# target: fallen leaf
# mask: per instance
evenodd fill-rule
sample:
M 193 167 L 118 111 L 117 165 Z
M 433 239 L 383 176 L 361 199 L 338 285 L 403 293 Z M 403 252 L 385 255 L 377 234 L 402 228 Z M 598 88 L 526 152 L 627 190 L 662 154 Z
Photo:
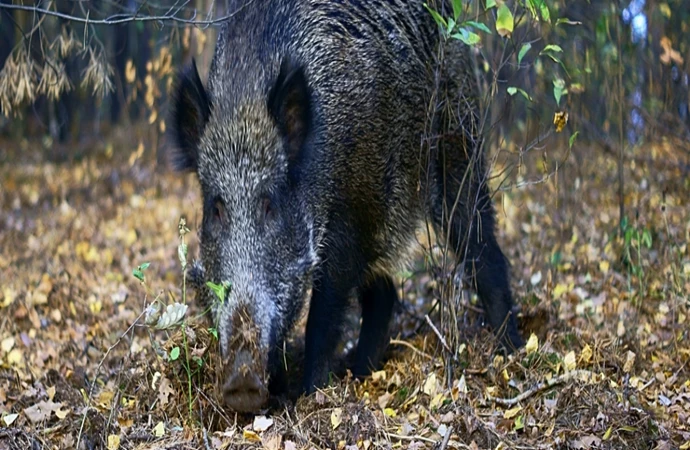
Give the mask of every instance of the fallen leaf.
M 59 410 L 61 406 L 61 403 L 55 403 L 51 401 L 41 401 L 36 404 L 30 407 L 24 409 L 24 413 L 30 421 L 34 424 L 47 420 L 50 416 L 52 412 Z
M 243 429 L 243 436 L 246 440 L 254 442 L 260 442 L 261 440 L 258 434 L 251 430 L 249 430 L 245 429 L 244 431 Z
M 255 416 L 252 427 L 254 431 L 259 433 L 268 430 L 274 423 L 273 419 L 269 418 L 265 416 Z
M 8 427 L 13 424 L 18 417 L 20 415 L 16 413 L 13 414 L 9 414 L 3 417 L 3 421 L 5 424 Z
M 565 356 L 563 361 L 566 371 L 571 371 L 575 369 L 577 364 L 576 363 L 576 357 L 574 351 L 570 351 Z
M 591 347 L 587 344 L 586 344 L 581 353 L 580 360 L 586 364 L 589 363 L 593 355 Z
M 509 409 L 504 412 L 504 418 L 506 419 L 510 419 L 514 417 L 521 411 L 522 411 L 522 406 L 518 406 L 513 408 Z
M 423 392 L 429 396 L 434 397 L 437 393 L 439 389 L 439 384 L 436 377 L 436 373 L 432 372 L 427 377 L 424 383 L 423 388 Z
M 525 348 L 528 355 L 537 351 L 539 346 L 538 339 L 538 337 L 533 333 L 532 333 L 529 338 L 527 344 L 526 342 Z
M 158 393 L 158 399 L 162 406 L 168 405 L 170 396 L 175 393 L 175 391 L 170 380 L 166 377 L 162 377 L 159 384 Z
M 629 351 L 628 351 L 626 355 L 626 360 L 624 364 L 623 370 L 625 373 L 629 373 L 633 368 L 635 362 L 636 356 L 635 352 Z
M 107 449 L 110 450 L 118 450 L 120 446 L 120 437 L 121 436 L 112 434 L 108 436 L 107 443 Z
M 332 426 L 334 430 L 341 424 L 342 420 L 342 409 L 340 408 L 336 408 L 332 411 L 330 419 Z
M 154 427 L 153 432 L 156 437 L 162 437 L 165 433 L 165 427 L 164 423 L 161 421 Z

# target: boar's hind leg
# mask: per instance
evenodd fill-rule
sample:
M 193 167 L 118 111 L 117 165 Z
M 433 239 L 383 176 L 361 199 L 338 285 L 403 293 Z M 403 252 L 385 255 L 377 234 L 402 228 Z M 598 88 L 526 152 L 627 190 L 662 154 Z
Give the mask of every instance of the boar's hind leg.
M 397 300 L 397 294 L 393 280 L 388 276 L 377 276 L 374 280 L 361 289 L 360 296 L 360 301 L 362 309 L 362 325 L 356 351 L 355 361 L 352 374 L 357 377 L 368 376 L 372 370 L 376 370 L 387 345 L 388 332 L 394 306 Z
M 327 384 L 333 354 L 341 338 L 343 322 L 348 305 L 348 290 L 339 289 L 335 286 L 331 276 L 323 274 L 314 281 L 306 328 L 305 339 L 304 370 L 303 389 L 305 393 L 310 394 Z
M 494 228 L 494 214 L 488 195 L 487 189 L 483 188 L 480 195 L 488 200 L 484 202 L 480 200 L 481 209 L 477 211 L 477 216 L 473 223 L 469 238 L 466 264 L 465 269 L 481 301 L 490 325 L 499 337 L 505 349 L 509 352 L 522 346 L 522 340 L 519 334 L 515 314 L 512 310 L 513 303 L 509 283 L 509 267 L 506 259 L 496 240 Z M 458 242 L 451 237 L 451 241 Z
M 465 259 L 466 272 L 481 301 L 489 323 L 500 339 L 505 349 L 509 352 L 522 346 L 522 340 L 518 332 L 516 317 L 512 310 L 513 303 L 509 283 L 509 270 L 508 263 L 496 240 L 494 226 L 495 218 L 489 190 L 482 178 L 480 164 L 474 167 L 477 172 L 465 174 L 469 164 L 456 153 L 446 161 L 441 152 L 438 163 L 438 182 L 436 194 L 432 200 L 432 207 L 436 231 L 441 236 L 449 236 L 449 244 L 459 260 Z M 448 218 L 452 210 L 453 214 L 449 227 Z M 473 215 L 473 204 L 477 204 Z M 462 189 L 459 199 L 456 195 Z

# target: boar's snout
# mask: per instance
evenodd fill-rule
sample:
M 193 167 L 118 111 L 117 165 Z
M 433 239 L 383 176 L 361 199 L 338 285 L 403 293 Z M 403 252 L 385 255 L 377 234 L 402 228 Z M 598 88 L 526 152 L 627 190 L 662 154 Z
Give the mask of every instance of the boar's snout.
M 234 362 L 226 367 L 226 381 L 223 387 L 223 398 L 226 405 L 234 410 L 238 412 L 256 412 L 262 408 L 267 401 L 269 396 L 267 387 L 260 374 L 264 372 L 257 370 L 257 365 L 253 359 L 251 353 L 243 350 L 238 352 L 235 357 Z

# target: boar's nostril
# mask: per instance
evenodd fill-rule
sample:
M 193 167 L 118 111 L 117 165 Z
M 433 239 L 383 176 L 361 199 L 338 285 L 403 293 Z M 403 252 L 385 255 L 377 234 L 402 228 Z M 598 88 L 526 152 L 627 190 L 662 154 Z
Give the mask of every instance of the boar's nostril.
M 256 412 L 263 407 L 268 399 L 268 390 L 256 371 L 249 369 L 252 367 L 245 358 L 246 355 L 240 354 L 238 355 L 226 382 L 223 387 L 223 398 L 226 405 L 238 412 Z

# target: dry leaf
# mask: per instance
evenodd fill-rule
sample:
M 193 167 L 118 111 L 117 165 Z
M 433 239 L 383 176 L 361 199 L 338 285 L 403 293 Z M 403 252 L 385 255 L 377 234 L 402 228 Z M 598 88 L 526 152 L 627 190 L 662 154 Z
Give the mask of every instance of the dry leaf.
M 161 421 L 154 427 L 153 432 L 156 437 L 162 437 L 165 433 L 165 427 L 164 423 Z
M 245 439 L 252 442 L 260 442 L 261 440 L 258 434 L 251 430 L 249 430 L 245 429 L 244 431 L 243 429 L 243 435 L 244 439 Z
M 164 406 L 168 404 L 170 396 L 174 394 L 175 391 L 170 380 L 166 377 L 162 377 L 159 384 L 158 393 L 158 399 L 160 403 Z
M 506 419 L 510 419 L 518 415 L 519 412 L 523 410 L 521 406 L 517 406 L 517 407 L 512 408 L 505 411 L 503 417 Z
M 576 363 L 576 357 L 574 351 L 571 351 L 566 354 L 563 361 L 564 365 L 566 371 L 571 371 L 575 369 L 577 364 Z
M 121 436 L 112 434 L 108 436 L 107 441 L 107 449 L 110 450 L 118 450 L 120 446 L 120 437 Z
M 340 408 L 335 408 L 332 412 L 330 417 L 332 428 L 333 429 L 335 430 L 342 422 L 342 409 Z
M 593 355 L 591 347 L 587 344 L 586 344 L 581 353 L 580 360 L 586 364 L 588 364 L 590 361 Z
M 62 403 L 55 403 L 51 401 L 41 401 L 36 404 L 23 410 L 25 414 L 29 420 L 29 421 L 35 424 L 42 422 L 50 418 L 51 413 L 60 409 Z
M 528 355 L 537 351 L 539 346 L 538 339 L 538 337 L 533 333 L 532 333 L 529 338 L 527 344 L 526 342 L 525 348 Z
M 254 431 L 259 433 L 268 430 L 272 426 L 274 422 L 272 418 L 268 418 L 265 416 L 255 416 L 252 427 Z
M 437 393 L 439 389 L 439 384 L 436 377 L 436 373 L 432 372 L 427 377 L 424 383 L 423 388 L 423 392 L 433 398 Z
M 626 373 L 630 373 L 630 372 L 633 368 L 635 362 L 636 356 L 636 355 L 633 351 L 628 351 L 626 355 L 626 360 L 624 364 L 623 371 Z

